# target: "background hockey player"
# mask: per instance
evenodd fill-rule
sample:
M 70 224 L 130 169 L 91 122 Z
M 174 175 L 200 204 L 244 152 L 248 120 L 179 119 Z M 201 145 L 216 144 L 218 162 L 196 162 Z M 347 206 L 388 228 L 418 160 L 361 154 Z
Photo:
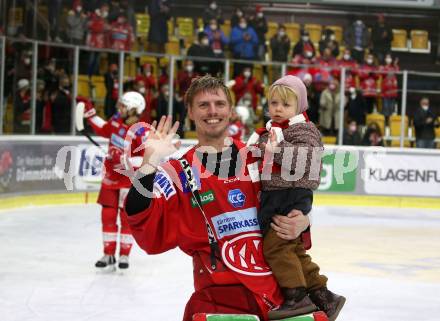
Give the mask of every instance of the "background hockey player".
M 134 166 L 139 165 L 142 160 L 142 151 L 127 158 L 124 154 L 125 139 L 127 135 L 132 135 L 130 139 L 132 143 L 131 147 L 131 151 L 135 151 L 141 144 L 146 131 L 142 129 L 134 133 L 129 130 L 130 126 L 138 122 L 140 115 L 145 108 L 145 101 L 142 95 L 136 92 L 126 92 L 119 100 L 117 104 L 117 112 L 109 121 L 105 121 L 97 115 L 95 110 L 90 102 L 85 102 L 86 106 L 84 116 L 95 132 L 97 134 L 109 139 L 108 155 L 105 160 L 104 165 L 105 171 L 98 199 L 98 203 L 102 205 L 102 225 L 104 248 L 104 256 L 96 262 L 95 266 L 99 268 L 114 267 L 116 261 L 115 256 L 118 234 L 118 226 L 117 222 L 118 212 L 123 211 L 122 207 L 123 201 L 131 184 L 130 179 L 117 171 L 119 169 L 124 169 L 124 163 L 129 162 Z M 125 215 L 119 215 L 121 225 L 119 239 L 119 257 L 118 266 L 122 269 L 128 268 L 129 264 L 128 259 L 132 245 L 132 237 Z

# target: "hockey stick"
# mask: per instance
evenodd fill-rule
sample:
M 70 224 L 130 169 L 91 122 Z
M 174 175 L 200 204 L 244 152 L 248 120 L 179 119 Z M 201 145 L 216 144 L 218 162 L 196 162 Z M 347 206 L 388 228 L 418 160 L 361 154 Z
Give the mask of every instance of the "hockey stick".
M 100 144 L 93 139 L 85 130 L 84 125 L 84 114 L 85 106 L 84 102 L 79 102 L 76 106 L 75 119 L 75 123 L 77 131 L 81 133 L 83 135 L 93 144 L 99 148 L 104 152 L 106 153 Z

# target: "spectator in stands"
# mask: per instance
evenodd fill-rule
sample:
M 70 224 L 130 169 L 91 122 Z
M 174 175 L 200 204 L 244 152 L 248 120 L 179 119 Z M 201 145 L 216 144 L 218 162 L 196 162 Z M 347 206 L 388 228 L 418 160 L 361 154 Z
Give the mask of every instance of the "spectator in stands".
M 316 58 L 314 64 L 315 66 L 311 68 L 311 73 L 313 76 L 313 85 L 315 90 L 318 95 L 326 88 L 327 88 L 329 84 L 334 77 L 333 75 L 335 70 L 337 67 L 335 58 L 333 57 L 329 48 L 325 48 L 322 56 Z
M 340 102 L 341 98 L 339 88 L 339 83 L 337 80 L 333 79 L 329 84 L 327 88 L 324 90 L 320 96 L 320 105 L 319 122 L 323 135 L 335 135 L 337 130 L 339 129 Z
M 43 67 L 40 71 L 38 78 L 43 80 L 45 83 L 45 90 L 49 95 L 56 90 L 57 90 L 59 81 L 58 76 L 56 70 L 56 60 L 57 59 L 54 58 L 47 60 Z
M 315 58 L 315 48 L 313 44 L 310 39 L 309 32 L 305 30 L 301 30 L 301 38 L 296 44 L 294 47 L 292 57 L 299 55 L 304 58 L 311 59 Z
M 430 106 L 429 98 L 423 97 L 420 101 L 420 107 L 416 111 L 414 117 L 414 122 L 416 141 L 416 148 L 435 148 L 435 130 L 434 128 L 440 125 L 436 115 Z
M 251 105 L 254 110 L 257 108 L 258 98 L 259 95 L 262 96 L 264 95 L 264 85 L 252 75 L 251 67 L 245 67 L 240 75 L 234 79 L 235 83 L 232 87 L 232 91 L 235 93 L 235 98 L 237 102 L 247 93 L 251 96 Z
M 29 87 L 30 84 L 28 79 L 20 79 L 18 82 L 16 95 L 14 101 L 14 119 L 13 134 L 21 134 L 30 133 L 30 128 L 31 110 L 30 105 L 31 97 Z
M 291 43 L 289 38 L 286 33 L 286 29 L 284 25 L 280 24 L 279 23 L 277 33 L 271 38 L 270 43 L 271 50 L 272 54 L 272 61 L 279 62 L 287 62 L 290 49 L 290 45 Z M 273 77 L 276 79 L 278 77 Z
M 361 135 L 360 134 L 358 130 L 358 125 L 355 120 L 351 120 L 348 124 L 346 128 L 344 129 L 343 140 L 343 145 L 350 145 L 357 146 L 361 145 L 362 141 Z
M 158 120 L 163 116 L 164 116 L 168 115 L 169 97 L 170 99 L 169 90 L 169 85 L 165 84 L 160 87 L 160 92 L 158 97 L 157 106 L 157 120 Z M 173 115 L 176 110 L 176 102 L 174 98 L 173 101 Z
M 131 27 L 134 35 L 137 36 L 137 28 L 136 11 L 135 0 L 122 0 L 121 3 L 121 8 L 126 14 L 127 21 L 128 23 Z
M 107 33 L 110 27 L 107 19 L 109 10 L 109 6 L 104 3 L 101 7 L 95 10 L 91 15 L 88 22 L 88 32 L 86 40 L 86 45 L 93 48 L 106 48 L 108 44 L 107 43 L 108 38 Z M 99 62 L 99 52 L 91 51 L 89 57 L 88 72 L 89 78 L 92 75 L 97 73 Z
M 229 39 L 225 36 L 223 32 L 219 27 L 218 20 L 213 17 L 209 22 L 209 24 L 205 27 L 204 32 L 208 37 L 210 46 L 216 58 L 225 58 L 225 52 L 224 54 L 225 49 L 229 42 Z
M 230 39 L 233 55 L 235 59 L 253 60 L 257 57 L 254 49 L 259 45 L 258 37 L 253 27 L 249 26 L 247 20 L 243 17 L 239 19 L 239 24 L 232 29 Z
M 109 4 L 109 8 L 108 21 L 110 24 L 117 20 L 117 18 L 118 18 L 122 8 L 119 0 L 111 0 Z
M 189 47 L 187 52 L 187 56 L 196 57 L 215 58 L 215 55 L 210 45 L 208 35 L 204 32 L 199 32 L 198 37 L 198 42 L 194 43 Z M 216 62 L 204 61 L 198 61 L 194 58 L 195 72 L 201 75 L 204 75 L 211 72 L 212 66 Z
M 229 136 L 233 138 L 238 140 L 243 141 L 245 133 L 245 127 L 242 121 L 240 116 L 237 112 L 237 108 L 232 108 L 232 114 L 231 116 L 229 128 L 228 127 Z
M 66 18 L 67 28 L 66 33 L 69 40 L 71 44 L 78 45 L 84 45 L 84 40 L 85 34 L 87 27 L 87 15 L 84 13 L 81 2 L 80 0 L 75 0 L 73 7 L 68 13 L 67 20 Z
M 339 44 L 336 40 L 336 36 L 334 31 L 330 29 L 327 28 L 323 31 L 321 39 L 319 42 L 319 50 L 321 55 L 323 54 L 324 50 L 324 49 L 329 48 L 333 57 L 336 58 L 339 56 Z
M 312 81 L 313 83 L 313 78 L 311 74 L 309 73 L 305 73 L 300 77 L 304 83 L 306 87 L 307 91 L 307 95 L 308 105 L 307 114 L 309 118 L 310 121 L 317 125 L 319 121 L 319 96 L 318 96 L 313 88 Z
M 250 17 L 249 21 L 249 25 L 252 26 L 256 33 L 258 38 L 257 52 L 257 56 L 258 60 L 265 60 L 266 46 L 266 34 L 268 30 L 268 25 L 261 5 L 257 5 L 255 15 Z
M 66 134 L 71 132 L 71 111 L 72 101 L 70 89 L 71 85 L 69 77 L 65 75 L 60 78 L 58 90 L 52 94 L 51 98 L 52 106 L 52 112 L 53 128 L 55 133 L 60 134 Z
M 394 113 L 398 113 L 395 108 L 398 96 L 398 83 L 397 79 L 396 74 L 399 70 L 398 57 L 394 61 L 392 56 L 389 52 L 385 57 L 384 61 L 385 63 L 379 67 L 380 75 L 382 77 L 381 82 L 382 108 L 382 113 L 386 119 L 386 123 L 388 124 L 389 117 Z
M 59 33 L 61 28 L 60 29 L 60 25 L 61 17 L 63 12 L 62 7 L 63 9 L 63 1 L 61 0 L 49 0 L 48 7 L 48 14 L 50 30 L 50 35 L 52 40 L 58 42 L 62 42 L 62 40 Z
M 20 58 L 15 62 L 14 71 L 13 73 L 16 79 L 20 80 L 21 79 L 31 79 L 32 63 L 32 51 L 23 50 L 19 55 Z
M 209 2 L 209 6 L 205 9 L 203 17 L 204 27 L 206 28 L 210 23 L 211 25 L 213 18 L 217 23 L 218 25 L 222 25 L 224 23 L 223 14 L 221 9 L 218 5 L 216 0 L 210 0 Z
M 376 122 L 373 122 L 368 125 L 362 140 L 362 145 L 367 146 L 384 146 L 383 138 L 381 130 L 379 126 Z
M 118 65 L 114 64 L 110 64 L 108 72 L 104 75 L 105 81 L 106 93 L 104 107 L 104 113 L 106 118 L 109 119 L 116 113 L 116 104 L 118 100 L 119 94 L 119 85 L 120 87 L 118 76 Z
M 128 22 L 124 11 L 120 11 L 118 15 L 116 20 L 111 23 L 110 30 L 110 45 L 112 49 L 120 51 L 120 50 L 125 51 L 130 51 L 133 44 L 134 44 L 135 38 L 132 27 Z
M 150 25 L 148 37 L 149 45 L 149 50 L 152 52 L 165 53 L 165 45 L 168 41 L 168 21 L 170 17 L 170 8 L 167 0 L 151 0 L 148 6 L 148 10 L 150 17 Z
M 242 99 L 237 100 L 237 105 L 236 109 L 238 114 L 241 116 L 242 122 L 244 126 L 244 139 L 246 140 L 255 130 L 255 125 L 258 121 L 258 118 L 255 113 L 255 110 L 252 105 L 252 101 L 253 99 L 251 93 L 247 92 L 240 98 Z
M 47 98 L 45 92 L 45 83 L 43 80 L 39 79 L 37 80 L 36 97 L 36 110 L 35 127 L 36 133 L 40 133 L 43 132 L 43 125 L 44 111 L 46 103 Z
M 342 58 L 343 59 L 337 60 L 337 64 L 339 68 L 346 68 L 345 89 L 346 93 L 352 87 L 356 87 L 356 77 L 358 66 L 357 62 L 352 58 L 350 49 L 345 49 Z M 333 73 L 336 78 L 340 80 L 340 77 L 341 69 L 334 69 L 334 73 Z
M 379 76 L 377 67 L 374 62 L 374 57 L 372 54 L 368 54 L 365 59 L 364 63 L 359 67 L 358 71 L 358 75 L 363 96 L 365 99 L 367 107 L 367 112 L 372 113 L 376 109 L 376 105 L 378 90 L 377 81 Z
M 193 79 L 197 78 L 200 75 L 194 71 L 194 63 L 190 60 L 186 60 L 184 63 L 183 70 L 180 70 L 177 75 L 177 84 L 178 88 L 175 94 L 175 98 L 176 102 L 175 105 L 176 107 L 174 111 L 173 119 L 180 122 L 178 132 L 179 136 L 183 138 L 183 129 L 185 124 L 186 114 L 186 109 L 184 103 L 184 97 L 186 92 L 190 86 Z
M 348 118 L 354 120 L 359 125 L 365 125 L 366 118 L 367 112 L 367 107 L 364 99 L 361 93 L 357 91 L 355 87 L 349 87 L 349 94 L 346 108 L 348 114 Z
M 377 18 L 377 23 L 373 25 L 372 30 L 372 41 L 373 51 L 380 63 L 384 63 L 384 58 L 387 53 L 391 51 L 391 44 L 393 40 L 393 34 L 391 28 L 385 25 L 385 19 L 383 14 L 379 14 Z
M 183 70 L 180 70 L 177 75 L 177 80 L 178 90 L 176 94 L 177 101 L 179 102 L 183 102 L 183 99 L 186 92 L 190 86 L 192 81 L 196 78 L 200 76 L 199 75 L 195 70 L 194 63 L 190 60 L 185 60 L 184 63 Z
M 364 59 L 365 51 L 369 45 L 369 41 L 370 35 L 367 27 L 362 20 L 358 19 L 352 23 L 345 31 L 344 36 L 344 40 L 347 48 L 351 49 L 351 53 L 353 57 L 358 63 L 362 63 Z
M 231 28 L 237 27 L 239 24 L 240 19 L 243 17 L 245 17 L 244 14 L 243 10 L 241 8 L 237 7 L 238 8 L 235 8 L 233 15 L 232 15 L 230 20 L 231 26 Z
M 146 101 L 146 106 L 149 107 L 144 109 L 147 110 L 149 109 L 153 103 L 154 98 L 157 97 L 158 88 L 157 81 L 154 75 L 153 67 L 151 64 L 145 63 L 142 67 L 142 73 L 136 76 L 135 81 L 137 82 L 141 80 L 143 84 L 145 89 L 145 94 L 140 91 L 143 96 L 144 96 Z M 142 115 L 140 119 L 143 119 Z

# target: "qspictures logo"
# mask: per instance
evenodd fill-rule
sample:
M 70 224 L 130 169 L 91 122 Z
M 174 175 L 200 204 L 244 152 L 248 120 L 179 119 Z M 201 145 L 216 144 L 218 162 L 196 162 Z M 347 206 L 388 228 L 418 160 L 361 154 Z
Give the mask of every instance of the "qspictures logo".
M 12 154 L 10 151 L 6 150 L 7 151 L 0 152 L 0 192 L 2 192 L 6 190 L 12 178 L 13 172 L 13 159 Z

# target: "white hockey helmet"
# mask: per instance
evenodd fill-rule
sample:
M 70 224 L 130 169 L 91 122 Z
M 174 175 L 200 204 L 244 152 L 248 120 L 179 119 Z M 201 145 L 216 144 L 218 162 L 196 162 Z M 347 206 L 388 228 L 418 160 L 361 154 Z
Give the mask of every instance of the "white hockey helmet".
M 124 93 L 120 99 L 119 102 L 127 107 L 127 110 L 136 109 L 137 114 L 141 114 L 145 108 L 146 106 L 144 97 L 139 93 L 134 91 L 131 91 Z

